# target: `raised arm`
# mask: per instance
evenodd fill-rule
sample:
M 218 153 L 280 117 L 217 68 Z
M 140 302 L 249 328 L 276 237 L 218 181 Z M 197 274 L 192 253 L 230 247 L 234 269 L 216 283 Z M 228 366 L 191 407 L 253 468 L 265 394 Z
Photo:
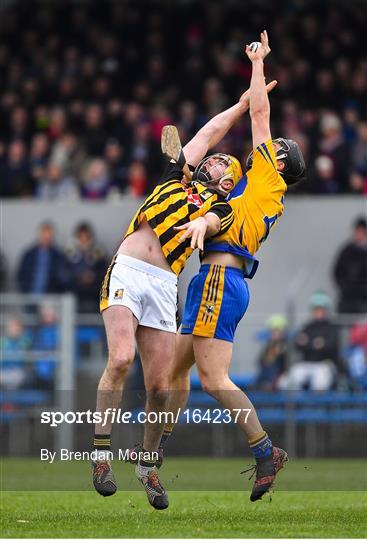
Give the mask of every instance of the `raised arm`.
M 227 133 L 230 129 L 249 108 L 249 103 L 250 91 L 248 90 L 242 94 L 238 103 L 214 117 L 201 128 L 198 132 L 184 147 L 184 152 L 187 162 L 194 167 L 203 159 L 209 150 L 217 145 Z M 264 81 L 265 92 L 269 92 L 274 88 L 277 83 L 275 80 L 266 85 Z
M 252 74 L 249 92 L 250 96 L 250 113 L 252 129 L 253 148 L 257 148 L 262 143 L 271 139 L 270 124 L 270 105 L 267 93 L 264 76 L 264 67 L 263 60 L 270 51 L 267 33 L 265 30 L 261 34 L 261 46 L 254 52 L 252 52 L 249 45 L 246 46 L 246 52 L 252 63 Z

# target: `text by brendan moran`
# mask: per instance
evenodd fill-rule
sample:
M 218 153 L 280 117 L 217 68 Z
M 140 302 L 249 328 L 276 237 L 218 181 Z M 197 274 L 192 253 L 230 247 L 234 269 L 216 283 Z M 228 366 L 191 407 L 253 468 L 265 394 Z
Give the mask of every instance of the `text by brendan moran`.
M 146 451 L 138 451 L 127 449 L 120 449 L 116 452 L 109 450 L 76 451 L 72 451 L 66 448 L 62 448 L 57 451 L 52 451 L 44 448 L 40 450 L 40 457 L 41 461 L 47 461 L 48 463 L 52 463 L 56 460 L 65 461 L 104 461 L 117 459 L 123 461 L 129 461 L 130 459 L 133 461 L 140 460 L 154 462 L 158 460 L 158 452 L 154 451 L 150 452 Z

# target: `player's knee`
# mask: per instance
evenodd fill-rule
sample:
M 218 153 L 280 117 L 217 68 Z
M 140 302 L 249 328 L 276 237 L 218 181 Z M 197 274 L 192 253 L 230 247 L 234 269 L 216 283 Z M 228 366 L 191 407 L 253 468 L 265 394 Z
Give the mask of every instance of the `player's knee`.
M 122 350 L 110 351 L 109 355 L 108 364 L 107 368 L 111 377 L 116 380 L 125 378 L 132 363 L 134 358 L 134 351 L 128 349 Z
M 218 389 L 218 382 L 216 378 L 211 374 L 207 372 L 199 372 L 199 375 L 201 384 L 203 391 L 204 391 L 209 394 L 215 396 L 216 392 Z
M 169 392 L 167 386 L 164 389 L 161 385 L 157 384 L 150 387 L 147 393 L 147 398 L 150 404 L 157 408 L 161 408 L 165 407 L 168 402 Z
M 218 399 L 221 392 L 229 389 L 231 383 L 228 377 L 225 373 L 217 373 L 200 369 L 199 370 L 199 376 L 201 384 L 203 391 L 209 394 Z

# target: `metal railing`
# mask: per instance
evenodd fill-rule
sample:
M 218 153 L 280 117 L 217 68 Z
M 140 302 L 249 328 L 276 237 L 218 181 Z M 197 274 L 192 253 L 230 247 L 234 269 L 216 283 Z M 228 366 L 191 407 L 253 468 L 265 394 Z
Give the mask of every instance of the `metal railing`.
M 52 407 L 61 411 L 73 410 L 74 405 L 75 375 L 75 363 L 74 358 L 75 342 L 74 338 L 75 328 L 76 302 L 73 294 L 55 295 L 27 295 L 10 293 L 0 295 L 2 338 L 7 316 L 19 315 L 26 322 L 27 326 L 35 327 L 38 321 L 37 310 L 46 303 L 52 305 L 57 315 L 57 326 L 59 330 L 59 339 L 54 350 L 37 350 L 7 351 L 2 347 L 0 352 L 1 356 L 0 360 L 8 362 L 17 361 L 21 357 L 22 362 L 32 363 L 41 362 L 46 358 L 50 362 L 54 361 L 56 365 Z M 74 433 L 73 425 L 64 423 L 54 433 L 54 447 L 58 449 L 64 447 L 73 448 Z M 11 439 L 8 445 L 12 446 Z M 34 411 L 28 411 L 29 415 Z
M 56 364 L 51 404 L 47 404 L 47 410 L 72 411 L 80 404 L 80 394 L 84 392 L 91 399 L 92 407 L 98 378 L 102 368 L 105 349 L 105 336 L 102 330 L 103 323 L 99 314 L 77 314 L 75 298 L 71 294 L 59 295 L 39 295 L 3 294 L 0 298 L 1 315 L 0 326 L 3 330 L 9 315 L 20 314 L 26 328 L 36 329 L 39 322 L 39 310 L 46 304 L 52 304 L 57 314 L 56 321 L 59 339 L 55 348 L 39 350 L 34 346 L 28 350 L 20 351 L 1 351 L 1 360 L 18 362 L 21 355 L 21 361 L 31 366 L 46 359 Z M 282 418 L 284 442 L 291 455 L 297 455 L 297 440 L 299 427 L 296 420 L 297 404 L 289 392 L 289 399 L 285 399 Z M 64 447 L 72 450 L 75 446 L 76 434 L 79 442 L 88 440 L 79 431 L 75 431 L 74 425 L 65 422 L 52 431 L 54 451 Z M 75 353 L 78 337 L 78 329 L 87 327 L 101 330 L 94 334 L 94 348 L 89 350 L 89 355 L 78 361 Z M 298 327 L 295 321 L 300 319 L 300 312 L 295 299 L 300 286 L 302 287 L 307 276 L 305 273 L 290 289 L 289 301 L 293 303 L 290 310 L 298 317 L 289 317 L 290 331 L 294 332 Z M 246 325 L 254 342 L 256 331 L 261 329 L 269 315 L 257 313 L 247 317 Z M 15 416 L 9 423 L 9 453 L 12 454 L 20 438 Z M 228 445 L 223 442 L 228 435 L 224 436 L 223 425 L 210 433 L 217 440 L 213 447 L 215 451 L 224 454 Z M 346 335 L 346 329 L 356 322 L 357 316 L 337 316 L 334 321 L 341 326 L 341 333 Z M 25 408 L 24 414 L 31 422 L 35 420 L 39 423 L 41 402 Z M 289 363 L 293 363 L 297 352 L 292 348 Z M 85 382 L 85 374 L 89 375 L 89 387 Z M 255 358 L 257 353 L 255 348 L 251 347 L 252 354 Z M 82 384 L 76 385 L 78 373 Z M 28 431 L 38 426 L 27 426 Z M 94 359 L 96 370 L 91 369 Z M 37 387 L 33 386 L 30 391 L 37 391 Z M 226 441 L 231 445 L 233 441 Z M 27 439 L 24 433 L 23 440 Z

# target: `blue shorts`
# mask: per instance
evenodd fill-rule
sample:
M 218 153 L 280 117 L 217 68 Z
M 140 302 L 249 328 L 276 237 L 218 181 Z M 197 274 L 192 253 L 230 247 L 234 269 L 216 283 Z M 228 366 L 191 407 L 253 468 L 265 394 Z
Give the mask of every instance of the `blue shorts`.
M 199 336 L 215 338 L 227 341 L 233 342 L 236 329 L 238 324 L 246 312 L 249 302 L 249 292 L 247 284 L 240 269 L 213 264 L 203 264 L 199 272 L 190 282 L 187 295 L 181 329 L 181 334 L 191 334 Z

